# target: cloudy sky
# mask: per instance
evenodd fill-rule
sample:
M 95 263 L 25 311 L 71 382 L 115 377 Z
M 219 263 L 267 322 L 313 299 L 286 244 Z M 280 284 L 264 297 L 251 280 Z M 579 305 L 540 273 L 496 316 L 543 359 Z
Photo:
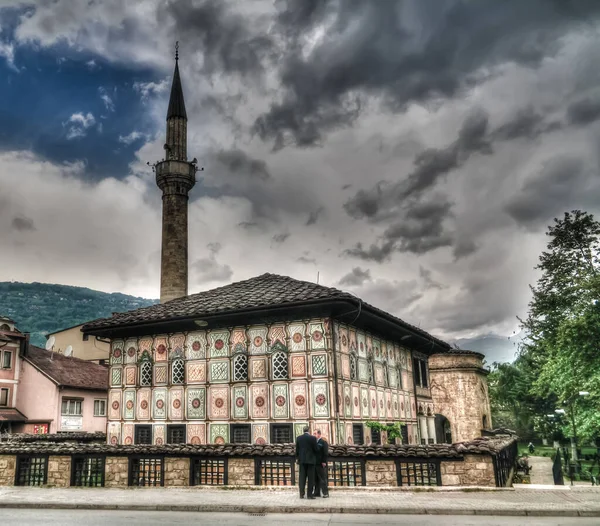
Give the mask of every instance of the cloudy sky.
M 444 338 L 467 337 L 489 332 L 510 335 L 526 310 L 537 257 L 545 244 L 545 229 L 553 218 L 574 207 L 600 213 L 600 3 L 596 0 L 397 0 L 246 0 L 242 2 L 218 0 L 87 0 L 0 0 L 0 280 L 63 283 L 154 298 L 159 296 L 161 199 L 147 164 L 161 158 L 175 40 L 180 40 L 180 65 L 189 121 L 189 152 L 205 169 L 190 196 L 190 292 L 196 292 L 269 271 L 324 284 L 347 290 Z

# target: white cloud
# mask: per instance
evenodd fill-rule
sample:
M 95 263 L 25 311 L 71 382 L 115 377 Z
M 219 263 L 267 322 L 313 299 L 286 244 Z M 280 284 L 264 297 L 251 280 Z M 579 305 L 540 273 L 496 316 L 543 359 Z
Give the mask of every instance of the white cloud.
M 15 71 L 19 71 L 14 61 L 15 57 L 15 47 L 13 43 L 9 42 L 4 42 L 0 41 L 0 57 L 4 57 L 6 61 L 8 66 Z
M 96 121 L 92 113 L 83 114 L 81 111 L 72 115 L 67 122 L 62 125 L 68 128 L 67 134 L 66 138 L 70 140 L 76 138 L 84 137 L 87 133 L 87 129 L 94 125 Z
M 134 142 L 146 137 L 145 135 L 138 131 L 134 130 L 129 134 L 125 136 L 120 135 L 118 139 L 118 141 L 124 144 L 129 145 L 133 143 Z
M 169 88 L 170 83 L 170 78 L 166 78 L 158 82 L 136 82 L 133 84 L 133 88 L 136 92 L 140 93 L 143 100 L 148 99 L 151 95 L 155 95 L 163 93 Z
M 104 87 L 99 87 L 98 89 L 100 96 L 100 97 L 104 104 L 106 109 L 109 111 L 114 111 L 115 109 L 114 101 L 112 99 L 109 95 L 107 91 Z

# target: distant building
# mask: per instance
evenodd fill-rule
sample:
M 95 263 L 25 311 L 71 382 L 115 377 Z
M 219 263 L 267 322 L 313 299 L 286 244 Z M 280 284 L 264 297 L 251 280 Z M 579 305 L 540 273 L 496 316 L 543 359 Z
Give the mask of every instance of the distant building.
M 110 343 L 81 332 L 82 324 L 52 332 L 47 335 L 47 339 L 53 336 L 56 339 L 53 347 L 54 352 L 64 354 L 66 348 L 70 345 L 73 351 L 73 356 L 82 360 L 95 362 L 101 365 L 108 364 L 110 349 Z

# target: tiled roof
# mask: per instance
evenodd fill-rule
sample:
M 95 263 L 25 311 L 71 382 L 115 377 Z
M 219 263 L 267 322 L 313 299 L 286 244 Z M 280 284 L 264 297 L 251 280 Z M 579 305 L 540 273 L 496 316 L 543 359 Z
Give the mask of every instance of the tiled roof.
M 93 432 L 89 433 L 83 432 L 62 432 L 64 433 L 41 434 L 19 433 L 9 434 L 1 438 L 0 441 L 26 443 L 70 443 L 74 442 L 83 443 L 87 442 L 106 443 L 106 434 L 102 432 Z
M 26 360 L 41 371 L 59 386 L 91 390 L 108 390 L 108 368 L 97 364 L 73 357 L 66 357 L 62 354 L 50 352 L 35 346 L 30 346 L 25 359 Z
M 5 408 L 0 410 L 0 422 L 8 422 L 23 421 L 27 421 L 27 417 L 20 412 L 20 411 L 15 408 Z
M 85 324 L 82 330 L 87 331 L 180 319 L 200 318 L 231 312 L 263 308 L 273 308 L 298 305 L 304 303 L 346 300 L 355 303 L 359 301 L 354 295 L 334 288 L 275 274 L 266 273 L 253 278 L 173 300 L 168 302 L 123 313 L 116 313 L 110 318 L 99 319 Z M 424 331 L 365 302 L 361 302 L 361 308 L 391 319 L 396 323 L 435 342 L 445 348 L 450 348 L 447 343 L 433 337 Z

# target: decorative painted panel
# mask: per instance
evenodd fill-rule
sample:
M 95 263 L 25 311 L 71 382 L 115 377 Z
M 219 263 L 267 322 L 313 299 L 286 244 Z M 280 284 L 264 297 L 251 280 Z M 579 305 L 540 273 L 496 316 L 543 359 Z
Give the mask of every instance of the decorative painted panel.
M 397 420 L 400 419 L 400 406 L 397 393 L 392 393 L 392 417 Z
M 303 353 L 296 355 L 291 355 L 291 376 L 294 378 L 302 377 L 306 377 L 306 359 Z
M 205 430 L 206 428 L 205 424 L 187 424 L 187 442 L 195 445 L 206 444 L 206 434 Z
M 329 442 L 331 442 L 330 437 L 330 427 L 328 422 L 324 421 L 315 421 L 313 424 L 313 428 L 316 432 L 316 430 L 320 430 L 323 437 Z
M 187 371 L 186 373 L 187 383 L 191 384 L 198 383 L 206 383 L 206 362 L 202 361 L 188 361 L 186 364 Z
M 184 389 L 181 387 L 177 387 L 169 390 L 169 418 L 174 421 L 183 420 L 184 416 Z
M 357 343 L 358 349 L 358 353 L 360 357 L 365 357 L 367 356 L 367 352 L 364 333 L 357 331 L 356 336 Z
M 128 445 L 129 445 L 133 444 L 134 440 L 134 425 L 132 424 L 126 423 L 128 424 L 123 424 L 122 429 L 123 427 L 123 444 Z
M 111 390 L 109 394 L 109 403 L 108 420 L 121 420 L 121 396 L 122 392 L 119 390 Z
M 310 341 L 311 349 L 316 350 L 321 349 L 325 349 L 326 345 L 326 341 L 324 328 L 322 323 L 311 323 L 309 331 L 310 333 Z
M 236 328 L 232 331 L 231 344 L 232 354 L 243 352 L 247 352 L 247 343 L 246 332 L 245 328 L 241 327 L 240 328 Z
M 271 348 L 277 343 L 287 347 L 286 332 L 285 327 L 282 323 L 281 325 L 274 325 L 270 327 L 269 332 L 268 339 L 269 337 Z
M 132 365 L 125 367 L 125 385 L 128 386 L 134 386 L 136 385 L 137 367 L 138 366 Z
M 344 353 L 349 353 L 349 349 L 348 328 L 344 326 L 340 326 L 338 335 L 339 349 Z
M 166 336 L 157 336 L 154 340 L 154 360 L 157 362 L 162 362 L 167 361 L 168 357 L 168 341 Z
M 303 422 L 299 423 L 294 423 L 294 442 L 297 437 L 302 435 L 304 433 L 303 428 L 309 425 L 308 424 L 307 422 Z
M 377 397 L 378 417 L 381 419 L 385 419 L 386 415 L 386 407 L 385 394 L 382 390 L 377 390 Z
M 169 346 L 171 355 L 175 355 L 184 356 L 185 350 L 184 346 L 185 340 L 185 335 L 181 333 L 177 333 L 179 334 L 174 334 L 169 337 Z
M 288 418 L 289 411 L 288 410 L 288 399 L 287 384 L 277 384 L 273 386 L 273 394 L 272 398 L 273 404 L 272 403 L 273 411 L 273 418 Z
M 363 359 L 359 358 L 358 362 L 359 370 L 359 380 L 364 382 L 368 382 L 369 379 L 368 375 L 368 371 L 367 362 Z
M 220 331 L 215 331 L 208 334 L 209 349 L 209 353 L 211 357 L 225 357 L 229 355 L 229 339 L 230 333 L 226 330 L 218 330 Z
M 313 381 L 312 386 L 313 404 L 312 408 L 314 417 L 329 417 L 329 401 L 328 382 L 321 382 Z
M 191 360 L 198 359 L 204 359 L 206 356 L 206 352 L 207 344 L 206 335 L 205 331 L 189 332 L 186 339 L 186 352 L 187 358 Z
M 266 370 L 267 372 L 266 363 L 266 358 L 251 358 L 251 379 L 253 380 L 262 379 L 266 379 Z
M 365 387 L 361 387 L 361 416 L 365 418 L 369 418 L 370 406 L 370 401 L 368 391 L 369 390 Z
M 357 385 L 352 385 L 352 418 L 361 418 L 361 405 L 362 407 L 361 399 L 360 390 Z
M 247 332 L 248 334 L 250 353 L 254 355 L 258 354 L 262 354 L 266 353 L 267 349 L 267 327 L 251 327 Z
M 358 353 L 358 344 L 357 340 L 356 331 L 353 329 L 349 329 L 349 351 L 351 352 Z
M 291 384 L 291 396 L 293 412 L 293 417 L 296 419 L 303 419 L 309 417 L 308 407 L 307 386 L 306 382 L 297 382 Z
M 390 391 L 386 391 L 385 395 L 386 401 L 386 415 L 389 419 L 393 418 L 392 398 L 391 393 Z
M 347 418 L 351 418 L 352 414 L 353 401 L 352 398 L 351 386 L 348 384 L 344 384 L 343 396 L 344 416 Z
M 138 350 L 138 345 L 136 339 L 128 339 L 125 344 L 124 349 L 126 349 L 125 356 L 125 362 L 128 363 L 133 364 L 137 362 Z
M 122 370 L 121 366 L 113 366 L 111 369 L 111 385 L 114 386 L 121 386 L 122 384 Z
M 349 446 L 353 444 L 353 428 L 351 423 L 347 423 L 345 426 L 346 430 L 345 428 L 346 433 L 345 434 L 346 438 L 346 442 Z
M 240 419 L 248 419 L 247 390 L 247 386 L 237 386 L 233 387 L 232 406 L 232 410 L 233 418 Z
M 152 355 L 153 339 L 150 337 L 144 337 L 146 338 L 141 338 L 138 343 L 138 358 L 145 352 L 147 352 L 150 356 Z
M 138 392 L 137 418 L 141 420 L 146 420 L 150 418 L 150 399 L 151 389 L 140 389 Z
M 373 349 L 372 338 L 370 334 L 366 334 L 365 337 L 365 343 L 367 354 L 367 356 L 373 356 Z
M 210 361 L 210 381 L 214 383 L 225 383 L 229 381 L 229 360 L 221 360 L 217 361 Z
M 267 419 L 269 416 L 269 398 L 268 385 L 266 384 L 250 385 L 251 395 L 251 400 L 252 408 L 251 412 L 253 418 L 262 419 Z
M 154 368 L 154 384 L 157 385 L 163 384 L 163 385 L 167 383 L 168 375 L 168 366 L 165 362 L 165 364 L 155 365 Z
M 107 428 L 107 439 L 108 444 L 115 445 L 120 444 L 121 424 L 117 422 L 109 422 Z
M 374 388 L 369 388 L 369 414 L 371 418 L 377 418 L 378 414 L 377 395 L 376 389 Z
M 306 346 L 305 333 L 306 329 L 304 324 L 290 324 L 288 328 L 290 347 L 290 351 L 299 351 L 306 350 Z
M 341 356 L 341 373 L 343 378 L 348 379 L 350 378 L 350 359 L 349 355 L 345 354 L 344 354 L 342 355 Z
M 206 415 L 205 409 L 206 405 L 206 390 L 203 386 L 202 388 L 187 388 L 187 419 L 205 419 Z
M 135 390 L 124 390 L 123 409 L 123 419 L 131 420 L 135 419 L 136 391 Z
M 154 424 L 153 427 L 153 445 L 163 445 L 165 442 L 166 424 Z
M 262 445 L 268 443 L 268 424 L 264 423 L 258 424 L 252 424 L 252 439 L 254 443 Z
M 377 385 L 385 385 L 384 380 L 384 370 L 382 366 L 378 363 L 375 363 L 374 366 L 375 380 Z
M 111 345 L 112 349 L 111 350 L 111 364 L 122 364 L 123 362 L 124 346 L 124 342 L 121 340 L 114 340 Z
M 152 392 L 153 396 L 152 411 L 152 415 L 154 419 L 164 420 L 167 416 L 167 404 L 166 400 L 167 396 L 166 388 L 155 388 Z
M 312 372 L 312 376 L 327 376 L 327 356 L 324 354 L 317 354 L 311 356 L 312 368 L 311 366 Z
M 209 388 L 209 418 L 212 420 L 229 420 L 229 386 L 225 386 L 213 387 L 215 386 Z
M 215 444 L 224 444 L 229 442 L 229 424 L 210 424 L 210 443 Z

